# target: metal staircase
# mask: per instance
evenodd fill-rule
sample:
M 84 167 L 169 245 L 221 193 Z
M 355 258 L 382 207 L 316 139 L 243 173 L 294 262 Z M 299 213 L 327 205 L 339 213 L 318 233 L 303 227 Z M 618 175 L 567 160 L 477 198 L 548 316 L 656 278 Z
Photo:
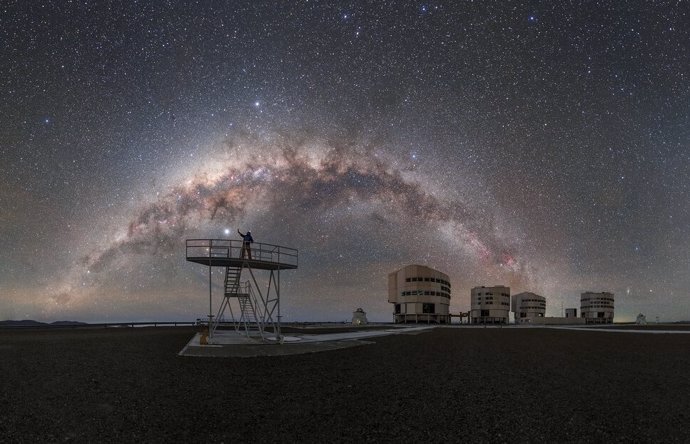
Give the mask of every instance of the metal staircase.
M 256 299 L 253 294 L 249 281 L 247 281 L 245 285 L 246 290 L 248 291 L 238 294 L 238 298 L 240 309 L 240 324 L 244 325 L 246 331 L 249 331 L 255 325 L 257 326 L 259 331 L 262 332 L 263 328 L 260 315 L 257 316 L 260 307 L 256 304 Z
M 241 282 L 242 271 L 245 267 L 245 263 L 241 266 L 226 266 L 224 285 L 224 297 L 220 307 L 216 316 L 217 321 L 212 328 L 214 333 L 219 324 L 223 323 L 226 310 L 230 316 L 229 320 L 237 333 L 243 332 L 248 338 L 253 333 L 257 333 L 263 340 L 264 334 L 264 325 L 263 312 L 251 285 L 250 281 Z M 239 308 L 239 313 L 234 312 Z M 235 304 L 235 310 L 232 309 Z M 233 304 L 236 299 L 237 303 Z
M 237 267 L 227 266 L 226 268 L 224 288 L 224 293 L 225 297 L 231 297 L 237 294 L 239 290 L 242 267 Z

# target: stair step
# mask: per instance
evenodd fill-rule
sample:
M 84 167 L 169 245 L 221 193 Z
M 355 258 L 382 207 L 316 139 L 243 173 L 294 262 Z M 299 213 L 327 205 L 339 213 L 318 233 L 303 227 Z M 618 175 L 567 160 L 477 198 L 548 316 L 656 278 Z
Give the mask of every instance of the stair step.
M 224 296 L 226 297 L 230 297 L 245 298 L 249 297 L 249 293 L 225 292 Z

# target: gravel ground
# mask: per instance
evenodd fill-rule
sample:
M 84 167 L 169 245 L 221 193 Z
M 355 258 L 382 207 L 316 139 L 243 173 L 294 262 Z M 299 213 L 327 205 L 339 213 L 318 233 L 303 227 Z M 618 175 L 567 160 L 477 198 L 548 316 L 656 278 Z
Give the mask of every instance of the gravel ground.
M 651 324 L 641 325 L 617 324 L 597 326 L 592 326 L 588 328 L 611 329 L 639 330 L 657 330 L 680 331 L 686 331 L 690 330 L 690 324 L 679 324 Z
M 690 335 L 658 335 L 564 331 L 545 329 L 437 329 L 428 333 L 374 338 L 374 344 L 334 351 L 302 355 L 247 358 L 193 358 L 176 356 L 195 331 L 190 328 L 126 328 L 18 331 L 0 330 L 0 442 L 227 442 L 440 441 L 545 442 L 690 442 Z

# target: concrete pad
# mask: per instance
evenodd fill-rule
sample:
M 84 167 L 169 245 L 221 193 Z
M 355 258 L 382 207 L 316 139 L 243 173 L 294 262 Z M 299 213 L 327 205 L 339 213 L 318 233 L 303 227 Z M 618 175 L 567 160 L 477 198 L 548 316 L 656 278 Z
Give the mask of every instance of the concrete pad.
M 246 344 L 203 345 L 199 344 L 199 333 L 179 352 L 179 356 L 208 357 L 239 357 L 243 358 L 263 356 L 280 356 L 311 353 L 348 348 L 363 345 L 372 344 L 372 342 L 359 340 L 348 340 L 319 342 L 315 341 L 283 343 L 283 344 L 257 342 L 253 344 L 245 343 Z
M 418 334 L 432 330 L 434 326 L 395 328 L 383 330 L 375 330 L 325 334 L 306 334 L 283 336 L 283 343 L 276 343 L 276 337 L 267 337 L 267 341 L 262 341 L 260 337 L 254 337 L 232 331 L 226 331 L 216 332 L 209 345 L 199 343 L 202 335 L 198 332 L 179 353 L 180 356 L 211 357 L 240 357 L 279 356 L 310 353 L 342 349 L 374 343 L 363 339 L 399 334 Z
M 605 328 L 598 326 L 596 327 L 549 327 L 549 328 L 562 330 L 585 331 L 621 333 L 651 334 L 690 334 L 690 330 L 662 330 L 640 329 L 627 329 Z

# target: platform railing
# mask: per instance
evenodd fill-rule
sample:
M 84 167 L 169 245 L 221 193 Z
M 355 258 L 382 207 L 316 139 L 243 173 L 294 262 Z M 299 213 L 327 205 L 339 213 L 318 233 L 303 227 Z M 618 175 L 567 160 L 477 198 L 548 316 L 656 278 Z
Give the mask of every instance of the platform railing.
M 186 258 L 241 258 L 243 246 L 243 240 L 211 239 L 188 239 L 186 242 Z M 255 242 L 250 245 L 251 253 L 251 260 L 293 266 L 298 267 L 298 250 L 293 248 L 264 243 Z

